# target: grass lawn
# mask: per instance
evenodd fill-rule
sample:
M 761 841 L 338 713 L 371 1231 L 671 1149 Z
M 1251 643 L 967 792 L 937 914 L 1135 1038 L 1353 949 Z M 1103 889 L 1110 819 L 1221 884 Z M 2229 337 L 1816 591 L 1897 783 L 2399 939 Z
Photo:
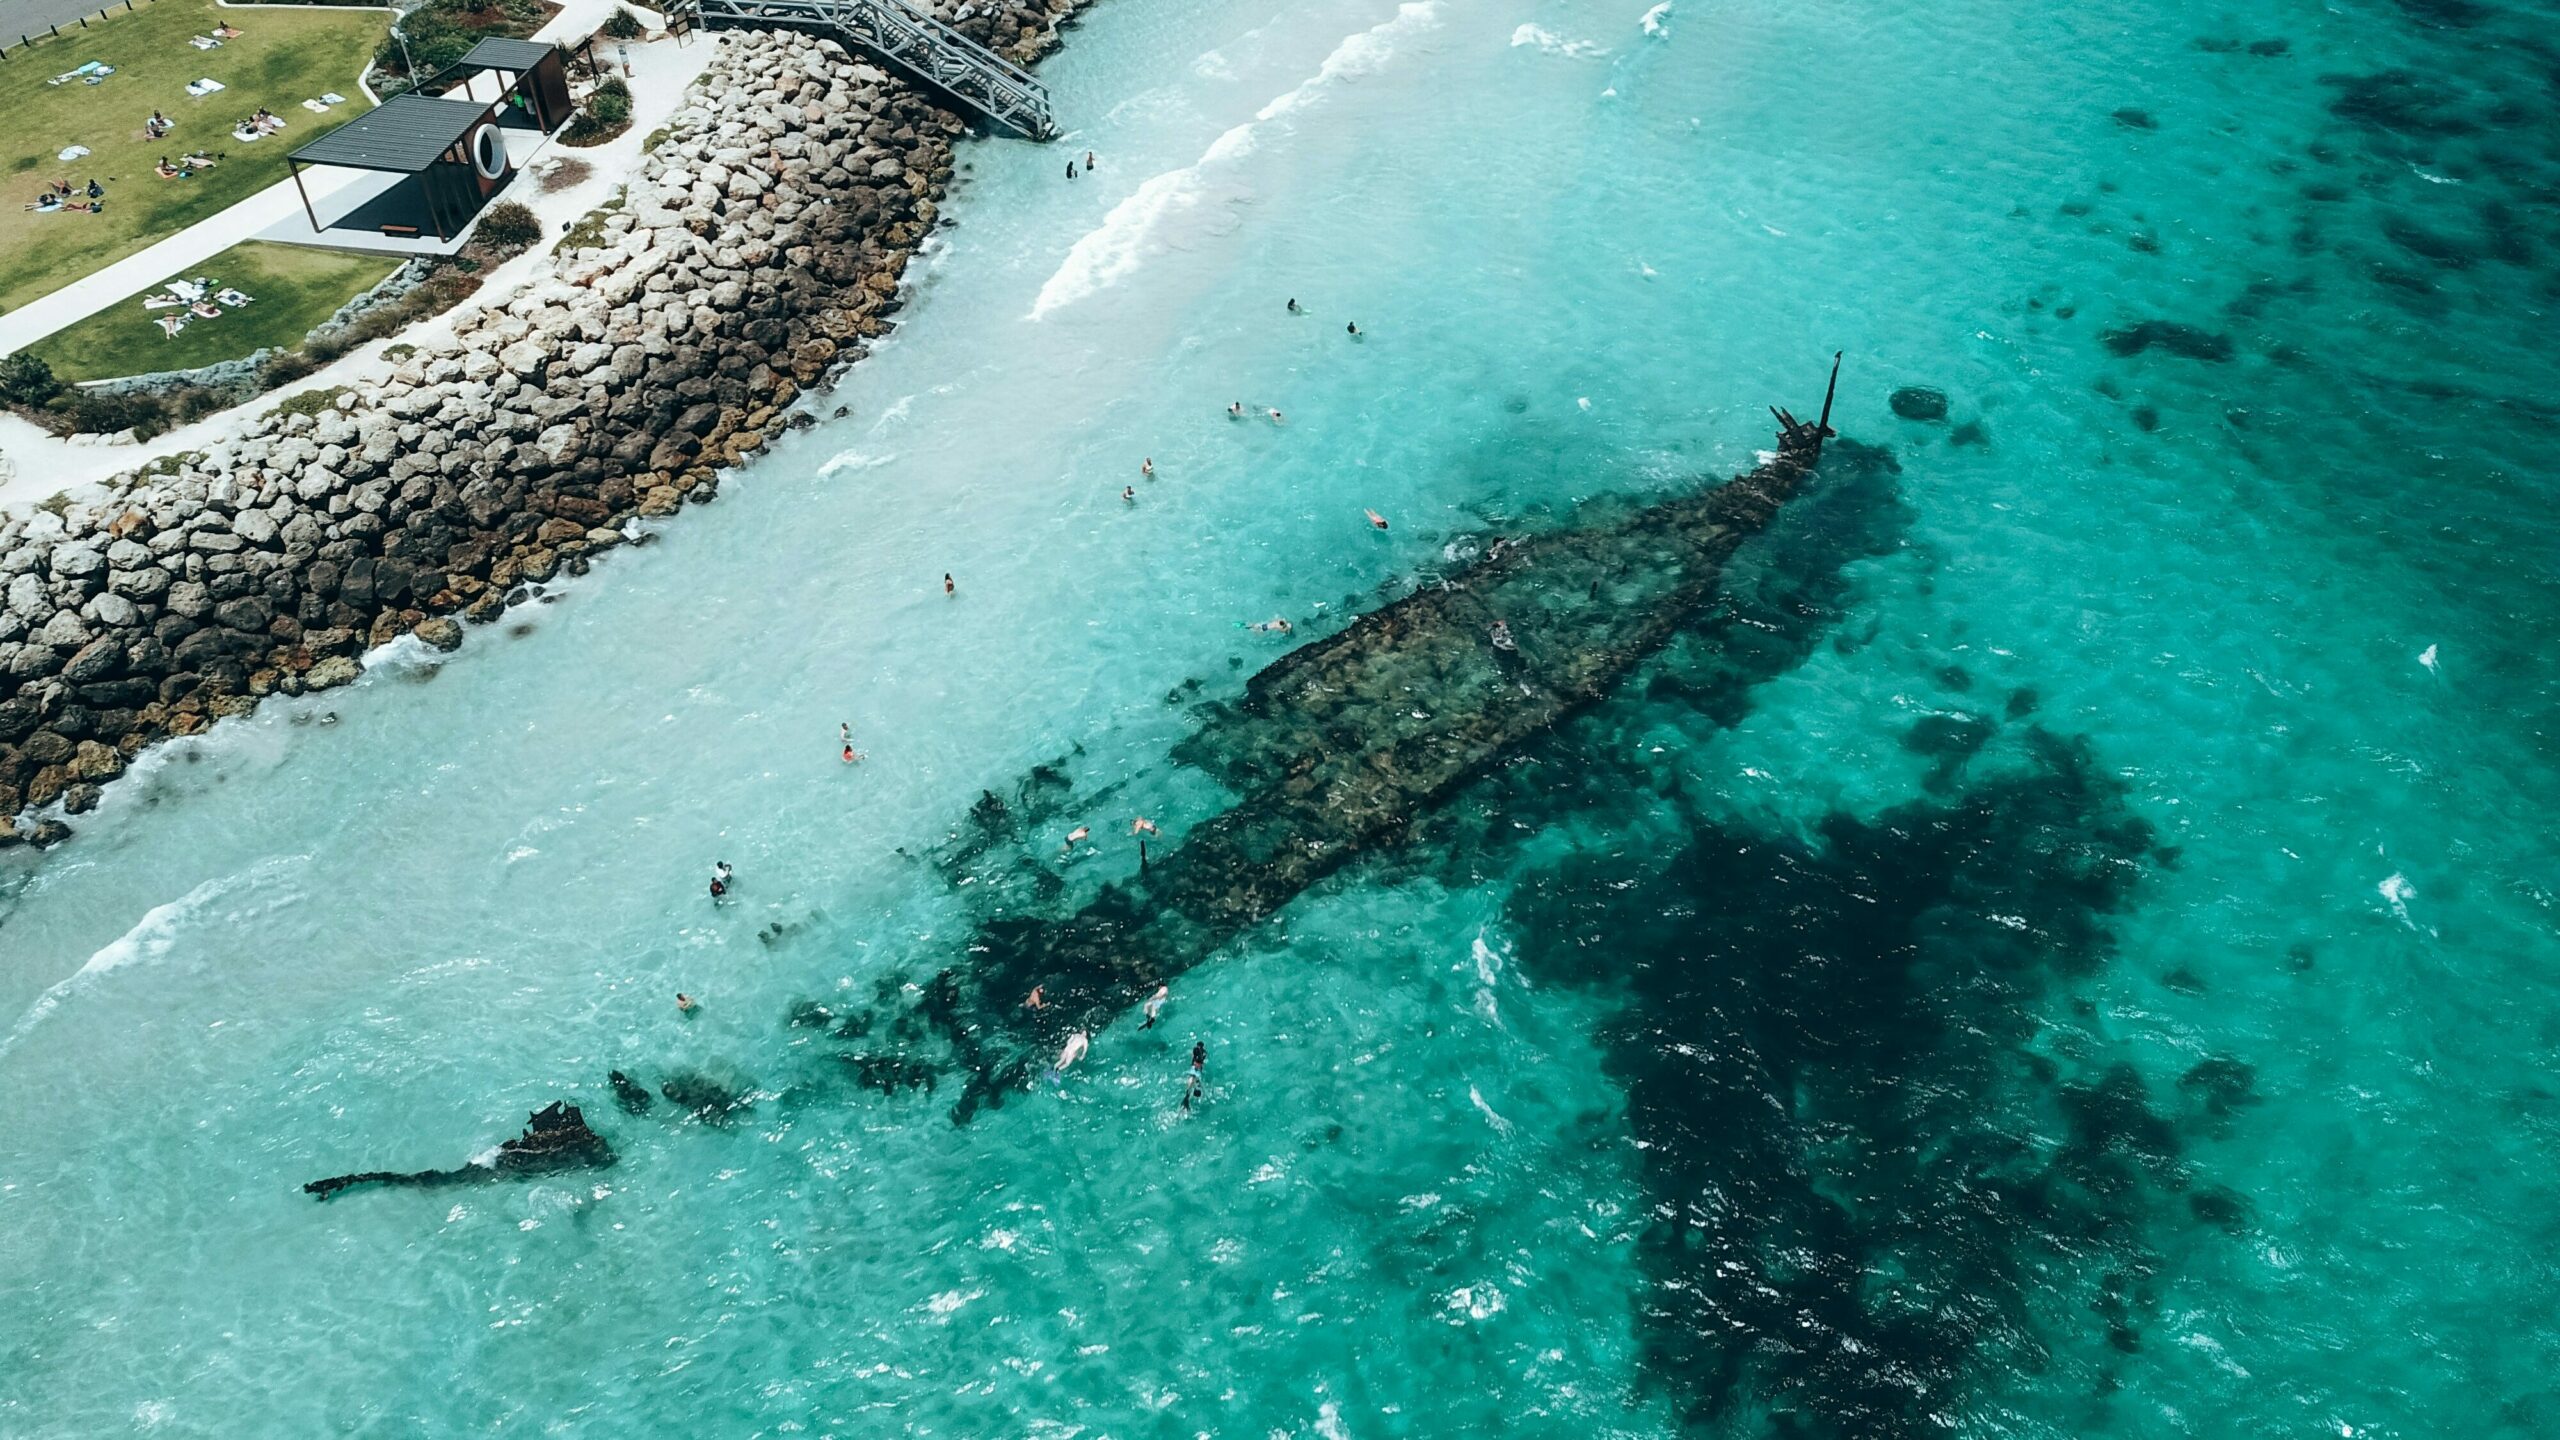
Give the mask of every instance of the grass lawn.
M 158 315 L 184 313 L 176 310 L 146 311 L 139 302 L 158 288 L 122 300 L 77 325 L 29 347 L 65 383 L 200 366 L 240 358 L 266 346 L 296 347 L 309 330 L 354 296 L 387 276 L 400 262 L 393 258 L 254 241 L 238 245 L 171 279 L 207 278 L 252 296 L 253 304 L 225 311 L 219 319 L 193 319 L 177 337 L 165 336 L 155 321 Z
M 0 67 L 0 309 L 15 308 L 204 218 L 287 176 L 286 154 L 369 108 L 357 82 L 375 45 L 389 31 L 387 13 L 286 6 L 220 9 L 206 0 L 155 0 L 8 55 Z M 56 178 L 82 188 L 93 177 L 106 188 L 104 212 L 38 214 L 23 208 Z M 199 149 L 229 157 L 186 180 L 162 180 L 153 173 L 157 159 Z M 288 122 L 286 131 L 246 145 L 232 139 L 231 128 L 262 105 Z M 47 85 L 48 79 L 94 59 L 117 69 L 100 84 Z M 200 52 L 187 42 L 225 22 L 246 32 L 216 49 Z M 167 138 L 152 141 L 143 127 L 155 108 L 178 125 Z M 328 91 L 351 101 L 318 115 L 300 106 Z M 218 80 L 227 88 L 200 98 L 189 97 L 184 86 L 200 77 Z M 94 153 L 65 163 L 57 152 L 76 144 Z

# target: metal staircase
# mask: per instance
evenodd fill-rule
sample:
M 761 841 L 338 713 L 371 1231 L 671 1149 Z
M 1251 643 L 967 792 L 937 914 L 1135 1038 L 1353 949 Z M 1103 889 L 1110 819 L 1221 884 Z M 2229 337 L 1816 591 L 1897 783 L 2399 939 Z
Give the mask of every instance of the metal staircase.
M 941 21 L 902 0 L 682 0 L 670 13 L 671 22 L 715 28 L 791 29 L 825 35 L 858 50 L 945 97 L 990 124 L 1031 140 L 1049 140 L 1056 135 L 1046 91 L 1028 74 Z

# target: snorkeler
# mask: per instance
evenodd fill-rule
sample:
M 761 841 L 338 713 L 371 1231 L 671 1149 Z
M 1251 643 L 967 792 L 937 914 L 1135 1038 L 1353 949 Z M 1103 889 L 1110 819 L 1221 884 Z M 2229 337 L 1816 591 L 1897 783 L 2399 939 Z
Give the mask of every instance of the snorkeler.
M 1190 1111 L 1194 1102 L 1202 1095 L 1204 1086 L 1204 1072 L 1206 1056 L 1205 1043 L 1195 1039 L 1192 1055 L 1192 1061 L 1185 1094 L 1181 1107 L 1186 1112 Z
M 1169 986 L 1160 984 L 1142 1007 L 1144 1018 L 1141 1026 L 1142 1030 L 1154 1028 L 1163 1007 L 1169 997 Z
M 1389 522 L 1381 515 L 1373 509 L 1364 509 L 1364 514 L 1372 527 L 1381 531 L 1389 530 Z
M 1089 837 L 1090 833 L 1089 826 L 1079 825 L 1066 836 L 1062 850 L 1071 851 L 1075 846 Z
M 1238 622 L 1241 628 L 1261 633 L 1290 634 L 1293 626 L 1285 617 L 1276 616 L 1266 621 L 1249 623 Z

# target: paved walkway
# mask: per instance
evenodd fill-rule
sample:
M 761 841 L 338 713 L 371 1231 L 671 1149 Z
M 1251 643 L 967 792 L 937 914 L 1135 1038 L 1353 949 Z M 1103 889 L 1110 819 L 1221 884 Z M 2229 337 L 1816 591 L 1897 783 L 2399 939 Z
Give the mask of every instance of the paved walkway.
M 14 51 L 22 37 L 42 38 L 53 26 L 73 26 L 84 17 L 95 20 L 102 9 L 111 8 L 104 0 L 0 0 L 0 43 Z M 117 0 L 113 7 L 118 14 L 124 13 L 121 0 Z

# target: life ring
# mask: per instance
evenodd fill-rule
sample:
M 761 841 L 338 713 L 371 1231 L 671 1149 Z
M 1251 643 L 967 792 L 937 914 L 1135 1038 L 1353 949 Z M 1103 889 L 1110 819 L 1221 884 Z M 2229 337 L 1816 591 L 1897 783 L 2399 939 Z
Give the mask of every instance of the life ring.
M 471 144 L 472 163 L 476 172 L 484 180 L 495 181 L 504 177 L 509 169 L 505 142 L 497 125 L 484 125 L 475 132 Z

